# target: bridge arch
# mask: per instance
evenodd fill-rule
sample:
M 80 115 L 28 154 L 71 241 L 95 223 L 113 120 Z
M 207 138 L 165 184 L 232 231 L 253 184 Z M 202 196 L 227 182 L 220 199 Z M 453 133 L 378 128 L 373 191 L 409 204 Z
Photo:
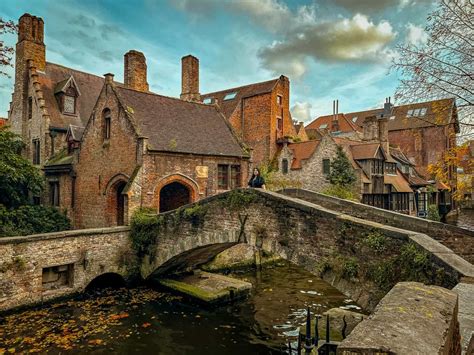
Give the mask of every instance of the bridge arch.
M 173 210 L 179 207 L 196 201 L 199 194 L 199 186 L 194 180 L 182 174 L 173 174 L 165 177 L 160 180 L 155 187 L 154 192 L 154 205 L 160 213 Z
M 126 282 L 123 276 L 117 273 L 113 272 L 107 272 L 101 274 L 90 280 L 86 287 L 85 286 L 85 291 L 109 287 L 115 288 L 126 287 Z

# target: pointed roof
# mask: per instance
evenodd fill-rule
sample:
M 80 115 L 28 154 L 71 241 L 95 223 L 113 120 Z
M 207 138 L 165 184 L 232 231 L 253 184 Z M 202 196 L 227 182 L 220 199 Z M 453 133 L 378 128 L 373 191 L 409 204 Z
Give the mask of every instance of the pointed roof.
M 322 140 L 309 140 L 311 141 L 292 143 L 288 144 L 288 148 L 292 151 L 293 159 L 291 165 L 291 169 L 295 170 L 296 169 L 302 169 L 302 161 L 310 158 L 316 150 Z
M 277 78 L 271 80 L 242 86 L 233 88 L 226 89 L 221 91 L 214 92 L 201 95 L 202 100 L 210 99 L 214 100 L 217 99 L 219 105 L 222 111 L 228 119 L 232 114 L 242 99 L 245 98 L 263 94 L 270 93 L 281 78 Z M 225 99 L 227 95 L 227 100 Z M 235 92 L 235 96 L 233 95 Z
M 38 75 L 38 80 L 41 85 L 46 106 L 51 119 L 50 124 L 53 127 L 67 129 L 70 124 L 84 127 L 87 123 L 98 98 L 104 82 L 104 78 L 95 75 L 66 67 L 56 64 L 47 62 L 44 72 L 37 71 Z M 72 80 L 80 96 L 77 100 L 77 115 L 69 115 L 61 113 L 55 94 L 64 89 Z
M 82 138 L 84 131 L 85 128 L 83 127 L 75 126 L 73 125 L 69 125 L 68 129 L 67 136 L 71 136 L 74 141 L 78 141 L 78 142 L 82 140 Z
M 148 92 L 143 92 L 120 86 L 114 86 L 120 100 L 125 107 L 128 113 L 132 115 L 141 135 L 148 137 L 148 142 L 150 150 L 208 155 L 247 157 L 248 153 L 243 148 L 226 119 L 215 105 L 209 105 L 181 100 Z

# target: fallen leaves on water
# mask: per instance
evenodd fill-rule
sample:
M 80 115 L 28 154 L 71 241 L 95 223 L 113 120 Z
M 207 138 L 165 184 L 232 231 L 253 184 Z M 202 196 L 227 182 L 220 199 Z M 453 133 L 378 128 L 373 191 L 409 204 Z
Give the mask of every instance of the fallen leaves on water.
M 122 335 L 129 330 L 129 325 L 121 322 L 131 318 L 133 311 L 138 305 L 162 298 L 164 294 L 148 288 L 109 290 L 93 296 L 87 296 L 77 299 L 59 302 L 37 309 L 32 309 L 5 316 L 0 322 L 0 332 L 2 336 L 0 342 L 0 355 L 16 353 L 45 353 L 55 349 L 59 352 L 87 346 L 105 346 L 108 339 Z M 150 327 L 151 323 L 142 323 L 143 328 Z

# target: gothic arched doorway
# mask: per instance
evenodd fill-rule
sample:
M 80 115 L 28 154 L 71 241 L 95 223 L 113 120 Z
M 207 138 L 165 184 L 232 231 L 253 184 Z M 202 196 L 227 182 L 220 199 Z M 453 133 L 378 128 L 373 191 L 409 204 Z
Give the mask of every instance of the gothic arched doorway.
M 164 212 L 172 210 L 192 202 L 191 192 L 189 188 L 183 184 L 179 182 L 174 181 L 162 187 L 159 194 L 159 212 Z

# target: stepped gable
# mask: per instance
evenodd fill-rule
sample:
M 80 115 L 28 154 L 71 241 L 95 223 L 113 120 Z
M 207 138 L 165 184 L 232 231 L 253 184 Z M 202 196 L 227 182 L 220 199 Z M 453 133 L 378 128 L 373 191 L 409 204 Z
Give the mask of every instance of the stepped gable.
M 70 125 L 85 127 L 95 105 L 104 83 L 104 78 L 98 76 L 73 69 L 56 64 L 47 62 L 45 72 L 37 71 L 38 77 L 51 120 L 50 125 L 53 127 L 66 129 Z M 59 107 L 58 101 L 55 96 L 55 92 L 59 86 L 69 80 L 72 75 L 75 83 L 77 84 L 80 95 L 77 99 L 77 115 L 62 114 Z
M 141 134 L 149 138 L 148 142 L 150 150 L 208 155 L 233 156 L 241 157 L 247 155 L 237 139 L 225 118 L 216 106 L 185 101 L 148 92 L 142 92 L 116 85 L 116 90 L 127 111 L 133 116 Z
M 270 93 L 278 82 L 279 78 L 263 82 L 255 83 L 239 87 L 227 89 L 220 91 L 205 94 L 201 95 L 202 100 L 209 99 L 213 99 L 212 104 L 216 98 L 219 106 L 226 117 L 229 118 L 235 110 L 242 99 L 262 94 Z M 235 92 L 236 96 L 232 99 L 224 100 L 225 96 Z

